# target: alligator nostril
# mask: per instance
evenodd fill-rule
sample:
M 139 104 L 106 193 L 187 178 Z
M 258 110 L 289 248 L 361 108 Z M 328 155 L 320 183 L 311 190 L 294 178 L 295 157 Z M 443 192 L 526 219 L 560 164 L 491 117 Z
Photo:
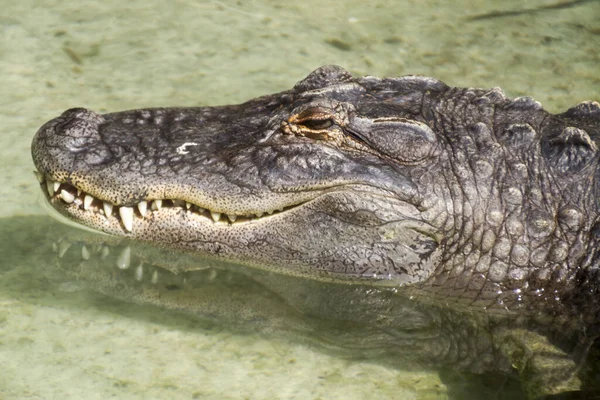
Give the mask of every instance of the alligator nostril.
M 51 145 L 57 145 L 74 153 L 76 153 L 88 148 L 93 144 L 99 141 L 100 137 L 98 132 L 100 124 L 105 121 L 104 117 L 90 110 L 82 108 L 74 108 L 64 112 L 61 116 L 57 118 L 54 127 L 54 135 L 48 138 L 54 143 L 48 143 Z
M 103 116 L 91 110 L 84 108 L 72 108 L 63 112 L 59 118 L 69 120 L 77 119 L 92 122 L 98 125 L 104 122 L 105 120 Z
M 66 111 L 61 115 L 43 125 L 36 134 L 32 142 L 32 154 L 36 167 L 41 172 L 52 175 L 54 179 L 67 180 L 76 157 L 91 165 L 103 163 L 111 158 L 110 150 L 102 140 L 100 133 L 100 128 L 105 122 L 105 117 L 92 111 L 82 108 L 75 108 Z

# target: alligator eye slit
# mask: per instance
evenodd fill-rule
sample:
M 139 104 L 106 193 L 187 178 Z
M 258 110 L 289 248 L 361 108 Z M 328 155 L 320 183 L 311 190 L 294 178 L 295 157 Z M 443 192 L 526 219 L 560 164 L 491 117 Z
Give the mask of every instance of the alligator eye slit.
M 333 125 L 333 121 L 331 119 L 327 119 L 325 120 L 307 120 L 302 122 L 302 125 L 306 128 L 312 130 L 322 130 L 327 129 Z
M 146 219 L 155 211 L 165 208 L 179 209 L 179 212 L 203 217 L 215 223 L 232 225 L 256 220 L 274 215 L 297 206 L 293 205 L 273 210 L 268 210 L 246 215 L 215 212 L 180 199 L 158 199 L 146 201 L 142 201 L 135 206 L 118 206 L 101 200 L 68 183 L 54 181 L 47 177 L 41 180 L 40 185 L 52 204 L 62 204 L 63 209 L 75 207 L 80 211 L 100 214 L 108 218 L 117 218 L 125 230 L 131 232 L 134 225 L 134 219 Z

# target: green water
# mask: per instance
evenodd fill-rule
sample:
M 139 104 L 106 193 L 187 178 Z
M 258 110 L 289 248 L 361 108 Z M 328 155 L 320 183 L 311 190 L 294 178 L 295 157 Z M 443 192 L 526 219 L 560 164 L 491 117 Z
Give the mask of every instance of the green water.
M 126 2 L 16 1 L 0 1 L 0 176 L 1 218 L 42 214 L 29 153 L 30 140 L 39 126 L 65 109 L 80 106 L 103 112 L 153 106 L 189 106 L 233 103 L 288 88 L 319 65 L 337 63 L 357 75 L 430 75 L 455 86 L 502 87 L 509 96 L 531 95 L 551 111 L 560 111 L 585 99 L 600 99 L 600 1 L 587 1 L 568 7 L 502 15 L 499 11 L 530 10 L 557 3 L 553 1 L 342 1 L 161 1 L 135 0 Z M 396 398 L 441 399 L 450 397 L 437 372 L 409 372 L 368 362 L 346 360 L 302 345 L 189 324 L 185 318 L 153 314 L 153 310 L 107 299 L 73 286 L 47 287 L 36 271 L 44 266 L 44 259 L 31 259 L 26 247 L 16 247 L 1 256 L 0 283 L 0 398 L 126 398 L 303 399 Z

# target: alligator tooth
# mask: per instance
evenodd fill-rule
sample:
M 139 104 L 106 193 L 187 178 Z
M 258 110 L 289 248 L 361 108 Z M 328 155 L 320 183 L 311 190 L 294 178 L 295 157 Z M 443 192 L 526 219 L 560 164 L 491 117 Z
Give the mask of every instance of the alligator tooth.
M 154 270 L 152 274 L 151 281 L 152 284 L 156 284 L 158 280 L 158 274 L 157 270 Z
M 111 216 L 113 208 L 113 205 L 107 202 L 103 202 L 103 206 L 104 212 L 107 217 Z
M 84 210 L 88 210 L 93 200 L 94 200 L 93 196 L 86 194 L 84 198 L 83 207 L 84 205 Z
M 81 254 L 83 259 L 85 260 L 89 260 L 90 257 L 90 253 L 88 249 L 84 244 L 81 249 Z
M 188 202 L 185 202 L 185 205 L 186 209 L 190 210 L 189 209 L 191 208 L 192 204 Z
M 204 209 L 200 207 L 198 207 L 198 211 L 196 211 L 200 214 L 204 213 L 205 209 Z
M 142 217 L 145 217 L 147 213 L 147 201 L 140 201 L 137 206 L 140 213 Z
M 136 267 L 135 274 L 135 278 L 137 281 L 141 281 L 143 276 L 143 263 L 141 263 Z
M 101 252 L 100 256 L 101 260 L 105 260 L 109 255 L 110 254 L 110 250 L 108 246 L 103 246 Z
M 71 243 L 67 241 L 62 241 L 59 243 L 58 250 L 58 256 L 62 258 L 71 245 Z
M 74 199 L 75 201 L 75 196 L 66 190 L 62 189 L 64 190 L 61 190 L 60 196 L 63 200 L 64 201 L 69 204 L 73 203 Z
M 126 230 L 130 232 L 132 231 L 133 221 L 133 208 L 131 207 L 120 207 L 119 210 L 119 214 Z
M 56 192 L 59 190 L 61 183 L 59 182 L 54 182 L 53 185 L 53 191 Z
M 131 259 L 131 250 L 130 246 L 126 246 L 123 250 L 118 257 L 116 261 L 116 264 L 119 269 L 125 269 L 129 268 Z
M 54 189 L 53 191 L 54 183 L 52 180 L 48 179 L 46 182 L 46 185 L 49 196 L 51 196 L 51 198 L 54 194 Z
M 237 217 L 236 215 L 231 215 L 227 214 L 227 216 L 232 223 L 235 222 L 235 221 Z
M 272 215 L 274 211 L 272 210 L 266 212 L 270 215 Z
M 210 213 L 212 218 L 214 222 L 219 222 L 219 221 L 221 217 L 221 213 L 211 211 Z
M 45 180 L 43 173 L 40 172 L 36 170 L 37 171 L 33 171 L 34 173 L 34 174 L 39 182 L 40 183 L 44 182 L 44 178 Z
M 254 214 L 257 215 L 255 216 L 259 218 L 263 216 L 264 213 L 262 212 Z
M 154 202 L 152 204 L 152 210 L 160 210 L 162 206 L 162 200 L 154 200 Z
M 79 196 L 82 192 L 82 190 L 81 189 L 77 189 L 77 196 Z

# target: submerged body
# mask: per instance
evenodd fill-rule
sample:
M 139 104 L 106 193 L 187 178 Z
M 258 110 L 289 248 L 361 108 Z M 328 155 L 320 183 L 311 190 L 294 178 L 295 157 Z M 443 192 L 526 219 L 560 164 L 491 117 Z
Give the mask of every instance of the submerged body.
M 85 109 L 72 109 L 44 125 L 35 136 L 31 149 L 40 181 L 52 206 L 70 219 L 97 230 L 187 252 L 209 255 L 246 265 L 303 277 L 409 288 L 476 309 L 496 309 L 510 312 L 568 316 L 562 323 L 577 331 L 586 325 L 594 333 L 600 320 L 598 257 L 598 141 L 600 133 L 600 104 L 586 101 L 561 114 L 551 115 L 531 98 L 507 99 L 500 89 L 452 88 L 432 78 L 410 76 L 398 78 L 355 78 L 337 66 L 319 68 L 289 91 L 258 98 L 240 105 L 219 107 L 144 109 L 101 115 Z

